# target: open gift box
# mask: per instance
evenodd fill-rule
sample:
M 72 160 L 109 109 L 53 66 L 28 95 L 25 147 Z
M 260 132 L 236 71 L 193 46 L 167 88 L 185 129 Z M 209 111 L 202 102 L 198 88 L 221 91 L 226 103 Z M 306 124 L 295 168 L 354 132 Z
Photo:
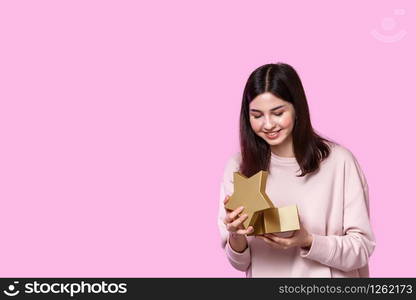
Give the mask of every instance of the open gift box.
M 243 223 L 245 229 L 253 225 L 254 231 L 247 236 L 269 233 L 273 233 L 279 236 L 290 236 L 296 230 L 300 229 L 298 210 L 296 205 L 281 207 L 275 207 L 272 201 L 270 200 L 265 191 L 268 172 L 262 170 L 248 178 L 238 172 L 234 172 L 234 191 L 225 207 L 230 210 L 234 210 L 241 206 L 245 206 L 242 214 L 246 213 L 248 216 Z

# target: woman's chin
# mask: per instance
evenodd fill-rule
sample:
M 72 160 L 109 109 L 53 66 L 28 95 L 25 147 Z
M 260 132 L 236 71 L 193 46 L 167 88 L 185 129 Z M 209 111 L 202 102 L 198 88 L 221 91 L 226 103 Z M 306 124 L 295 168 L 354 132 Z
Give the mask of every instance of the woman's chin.
M 277 145 L 281 143 L 281 140 L 279 139 L 274 140 L 270 140 L 266 138 L 263 139 L 270 145 Z
M 287 138 L 284 136 L 280 136 L 275 139 L 270 139 L 266 137 L 263 137 L 262 135 L 262 137 L 268 144 L 273 146 L 276 145 L 282 144 L 282 142 Z

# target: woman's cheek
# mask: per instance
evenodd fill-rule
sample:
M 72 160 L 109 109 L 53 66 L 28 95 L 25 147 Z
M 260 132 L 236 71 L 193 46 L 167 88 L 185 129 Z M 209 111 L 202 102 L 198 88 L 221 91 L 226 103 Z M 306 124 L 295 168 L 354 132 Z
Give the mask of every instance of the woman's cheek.
M 250 122 L 252 127 L 253 131 L 257 132 L 259 131 L 261 126 L 260 126 L 259 122 L 257 122 L 254 120 L 253 120 Z
M 282 127 L 286 128 L 291 126 L 292 120 L 290 117 L 286 117 L 284 118 L 279 122 L 281 126 Z

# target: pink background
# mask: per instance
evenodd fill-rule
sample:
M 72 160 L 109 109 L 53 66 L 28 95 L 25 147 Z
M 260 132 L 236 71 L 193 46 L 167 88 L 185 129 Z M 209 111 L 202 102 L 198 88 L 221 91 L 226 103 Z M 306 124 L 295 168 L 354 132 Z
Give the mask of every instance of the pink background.
M 243 87 L 250 73 L 262 64 L 281 61 L 294 65 L 303 81 L 310 107 L 313 125 L 319 133 L 337 141 L 351 150 L 360 162 L 369 183 L 372 220 L 378 244 L 370 261 L 370 275 L 381 277 L 416 276 L 416 268 L 414 235 L 416 200 L 414 189 L 416 104 L 415 77 L 415 2 L 409 1 L 287 1 L 146 1 L 4 1 L 0 5 L 0 197 L 1 227 L 0 275 L 13 277 L 28 276 L 191 277 L 245 277 L 229 265 L 221 248 L 216 221 L 219 201 L 219 185 L 227 158 L 238 150 L 238 119 Z M 393 43 L 372 34 L 372 29 L 385 36 L 393 36 Z

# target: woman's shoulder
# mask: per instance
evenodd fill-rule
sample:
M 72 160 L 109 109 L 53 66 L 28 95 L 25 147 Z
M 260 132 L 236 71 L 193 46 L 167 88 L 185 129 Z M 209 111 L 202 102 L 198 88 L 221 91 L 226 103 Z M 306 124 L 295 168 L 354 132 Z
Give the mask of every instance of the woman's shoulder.
M 330 148 L 330 153 L 329 157 L 331 157 L 331 161 L 332 160 L 336 162 L 356 162 L 357 160 L 355 156 L 350 149 L 345 146 L 335 142 L 328 142 L 325 144 L 328 144 Z
M 365 189 L 368 189 L 367 181 L 365 177 L 363 169 L 357 158 L 350 149 L 342 145 L 338 144 L 333 144 L 331 150 L 333 158 L 334 164 L 333 162 L 333 167 L 339 170 L 342 170 L 346 176 L 350 176 L 356 174 L 358 174 Z
M 237 172 L 241 163 L 242 155 L 241 157 L 241 152 L 235 152 L 230 156 L 226 162 L 225 167 L 225 171 L 228 171 Z
M 232 182 L 233 181 L 234 173 L 239 171 L 241 160 L 241 154 L 240 152 L 236 152 L 229 157 L 226 162 L 225 165 L 223 172 L 223 180 L 228 182 Z

